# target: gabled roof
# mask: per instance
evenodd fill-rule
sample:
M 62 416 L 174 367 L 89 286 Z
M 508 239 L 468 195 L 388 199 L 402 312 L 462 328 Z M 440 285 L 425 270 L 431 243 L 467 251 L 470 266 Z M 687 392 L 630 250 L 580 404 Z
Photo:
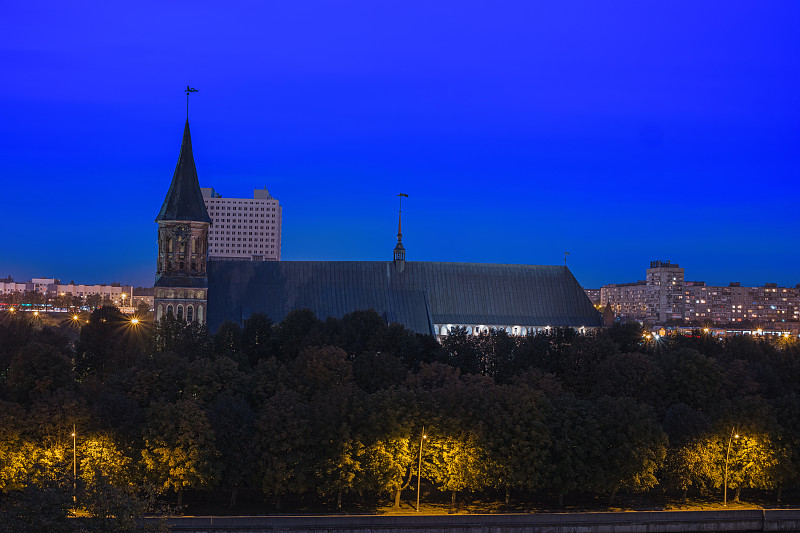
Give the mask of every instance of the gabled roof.
M 170 186 L 160 211 L 155 221 L 194 221 L 212 223 L 207 212 L 199 185 L 192 149 L 188 119 L 184 131 L 179 158 Z
M 374 309 L 388 322 L 397 322 L 416 332 L 430 334 L 434 324 L 547 326 L 602 327 L 601 317 L 569 270 L 563 266 L 511 265 L 497 264 L 425 262 L 406 262 L 402 272 L 397 270 L 393 262 L 383 261 L 334 262 L 330 261 L 271 261 L 259 262 L 210 260 L 209 264 L 208 325 L 212 332 L 227 320 L 240 322 L 259 311 L 279 323 L 291 310 L 309 308 L 320 318 L 341 317 L 352 311 Z

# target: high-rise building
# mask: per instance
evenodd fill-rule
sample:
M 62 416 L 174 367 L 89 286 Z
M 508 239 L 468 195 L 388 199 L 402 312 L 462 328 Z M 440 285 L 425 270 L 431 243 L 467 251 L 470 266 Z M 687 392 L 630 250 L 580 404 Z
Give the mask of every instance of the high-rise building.
M 642 320 L 663 324 L 670 320 L 683 320 L 685 299 L 684 292 L 684 269 L 680 268 L 678 264 L 667 261 L 651 261 L 645 280 L 633 283 L 605 285 L 601 289 L 601 302 L 603 306 L 610 305 L 616 316 L 637 320 Z
M 277 199 L 271 196 L 266 188 L 254 190 L 254 195 L 252 199 L 222 197 L 212 188 L 201 188 L 204 202 L 208 213 L 212 220 L 208 242 L 210 259 L 243 260 L 281 260 L 281 231 L 282 209 Z
M 684 269 L 669 261 L 652 261 L 646 275 L 646 284 L 651 290 L 651 301 L 648 306 L 648 318 L 658 323 L 663 324 L 670 320 L 684 320 Z

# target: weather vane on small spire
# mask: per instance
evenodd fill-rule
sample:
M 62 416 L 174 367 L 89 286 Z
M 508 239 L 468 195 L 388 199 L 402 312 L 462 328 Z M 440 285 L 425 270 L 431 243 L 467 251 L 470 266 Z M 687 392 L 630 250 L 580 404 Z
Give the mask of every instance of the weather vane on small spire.
M 188 122 L 189 108 L 189 97 L 190 93 L 197 92 L 198 92 L 198 90 L 187 85 L 185 91 L 187 98 L 187 120 Z

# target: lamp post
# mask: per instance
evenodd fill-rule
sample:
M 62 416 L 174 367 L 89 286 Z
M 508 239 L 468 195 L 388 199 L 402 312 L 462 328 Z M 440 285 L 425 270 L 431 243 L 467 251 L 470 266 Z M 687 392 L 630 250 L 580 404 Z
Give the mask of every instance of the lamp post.
M 735 429 L 732 429 L 727 448 L 725 463 L 724 478 L 724 495 L 723 506 L 727 506 L 727 485 L 728 471 L 729 455 L 733 438 L 738 439 L 739 435 L 735 433 Z
M 424 431 L 424 425 L 422 431 L 422 435 L 420 441 L 419 459 L 418 466 L 418 478 L 417 495 L 416 512 L 419 512 L 420 496 L 421 467 L 421 463 L 423 444 L 424 441 L 427 437 Z
M 73 438 L 73 502 L 76 503 L 76 433 L 75 426 L 73 423 L 73 431 L 71 435 Z

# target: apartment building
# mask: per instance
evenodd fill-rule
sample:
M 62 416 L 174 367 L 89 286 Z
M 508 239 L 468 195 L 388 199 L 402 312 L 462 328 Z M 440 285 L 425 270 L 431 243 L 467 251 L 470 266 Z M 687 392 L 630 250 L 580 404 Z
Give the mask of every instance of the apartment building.
M 208 259 L 245 260 L 255 261 L 268 260 L 281 260 L 281 231 L 282 209 L 278 200 L 271 196 L 266 188 L 254 190 L 253 198 L 224 198 L 212 188 L 200 188 L 208 214 L 212 220 L 208 235 Z
M 683 269 L 671 262 L 653 261 L 647 272 L 647 279 L 635 283 L 606 285 L 601 288 L 601 306 L 611 305 L 616 317 L 625 320 L 646 321 L 657 324 L 679 321 L 713 325 L 718 324 L 754 323 L 762 324 L 800 322 L 800 284 L 795 287 L 780 287 L 774 283 L 767 283 L 759 287 L 744 287 L 738 282 L 733 282 L 726 286 L 711 286 L 702 281 L 685 281 Z

